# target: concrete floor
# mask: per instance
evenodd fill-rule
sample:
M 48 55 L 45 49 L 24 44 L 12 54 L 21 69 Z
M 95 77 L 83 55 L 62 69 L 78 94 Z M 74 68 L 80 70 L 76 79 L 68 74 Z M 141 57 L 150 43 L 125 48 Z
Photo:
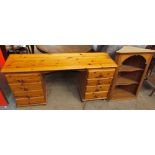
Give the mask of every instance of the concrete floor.
M 45 77 L 47 89 L 47 104 L 48 105 L 23 107 L 17 108 L 19 110 L 82 110 L 82 107 L 80 98 L 79 93 L 77 87 L 77 83 L 78 72 L 76 71 L 66 71 L 64 72 L 54 72 L 47 75 Z M 152 89 L 152 87 L 146 82 L 145 81 L 142 89 L 139 94 L 137 99 L 135 99 L 124 101 L 114 101 L 98 100 L 86 102 L 86 105 L 85 110 L 126 110 L 151 109 L 155 109 L 155 92 L 152 97 L 148 96 Z M 16 109 L 14 102 L 12 100 L 12 102 L 6 109 Z M 1 107 L 1 109 L 5 109 L 4 108 Z

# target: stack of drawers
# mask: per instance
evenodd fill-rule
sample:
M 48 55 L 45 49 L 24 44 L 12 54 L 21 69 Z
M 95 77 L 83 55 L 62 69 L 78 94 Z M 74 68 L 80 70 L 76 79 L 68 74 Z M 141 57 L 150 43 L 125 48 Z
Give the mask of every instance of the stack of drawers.
M 89 100 L 102 99 L 106 99 L 108 95 L 109 89 L 114 75 L 115 69 L 116 68 L 109 68 L 107 69 L 90 69 L 86 71 L 82 71 L 81 73 L 80 80 L 80 92 L 82 100 L 83 101 Z
M 16 101 L 16 105 L 19 106 L 25 106 L 36 105 L 45 104 L 46 102 L 45 94 L 45 90 L 43 86 L 43 82 L 42 75 L 39 73 L 17 73 L 13 74 L 9 73 L 11 74 L 6 74 L 6 78 L 14 96 Z

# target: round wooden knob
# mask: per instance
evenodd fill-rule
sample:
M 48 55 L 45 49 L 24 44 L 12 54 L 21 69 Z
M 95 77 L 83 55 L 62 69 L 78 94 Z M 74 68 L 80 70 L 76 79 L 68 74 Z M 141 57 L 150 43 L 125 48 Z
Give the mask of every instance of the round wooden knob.
M 101 84 L 101 81 L 98 81 L 98 85 Z
M 97 98 L 97 95 L 94 95 L 94 98 Z

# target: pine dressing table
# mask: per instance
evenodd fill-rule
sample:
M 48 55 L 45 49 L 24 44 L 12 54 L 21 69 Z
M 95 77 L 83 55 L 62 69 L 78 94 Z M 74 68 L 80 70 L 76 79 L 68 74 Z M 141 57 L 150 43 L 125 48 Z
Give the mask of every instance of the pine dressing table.
M 107 99 L 109 91 L 115 70 L 117 66 L 116 64 L 107 53 L 60 53 L 58 54 L 13 54 L 9 56 L 4 66 L 3 67 L 1 72 L 4 73 L 8 83 L 15 98 L 16 102 L 16 106 L 22 106 L 41 105 L 46 104 L 46 89 L 44 80 L 43 75 L 46 72 L 69 70 L 79 70 L 81 74 L 79 80 L 79 91 L 82 101 L 101 99 Z

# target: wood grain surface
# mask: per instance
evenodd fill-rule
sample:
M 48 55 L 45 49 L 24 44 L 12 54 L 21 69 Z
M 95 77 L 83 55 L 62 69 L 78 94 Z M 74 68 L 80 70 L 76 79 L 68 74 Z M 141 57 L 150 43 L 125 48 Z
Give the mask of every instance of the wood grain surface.
M 2 72 L 5 73 L 32 72 L 42 72 L 46 71 L 65 70 L 84 69 L 104 68 L 113 67 L 117 67 L 116 63 L 113 61 L 107 53 L 61 53 L 57 54 L 13 54 L 9 56 L 5 64 L 2 69 Z
M 155 53 L 155 50 L 146 49 L 137 47 L 128 46 L 124 46 L 124 47 L 117 51 L 117 53 L 123 54 L 127 53 L 131 53 L 129 54 L 134 53 L 132 54 L 137 53 Z

